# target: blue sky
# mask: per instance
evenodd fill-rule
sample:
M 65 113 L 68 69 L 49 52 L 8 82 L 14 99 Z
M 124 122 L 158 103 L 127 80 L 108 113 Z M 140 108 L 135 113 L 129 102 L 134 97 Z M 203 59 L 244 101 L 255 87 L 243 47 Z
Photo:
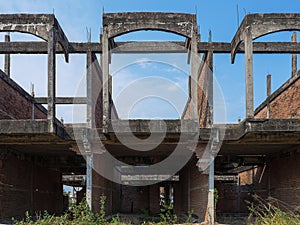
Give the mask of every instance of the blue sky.
M 208 41 L 208 31 L 212 30 L 213 41 L 219 41 L 230 42 L 236 31 L 238 24 L 243 18 L 246 13 L 264 13 L 287 12 L 300 13 L 300 2 L 293 0 L 282 1 L 278 0 L 199 0 L 188 1 L 176 0 L 171 1 L 161 0 L 144 1 L 140 0 L 67 0 L 0 0 L 0 13 L 50 13 L 54 12 L 70 41 L 83 42 L 87 40 L 86 27 L 91 28 L 92 32 L 92 41 L 99 41 L 102 12 L 143 11 L 151 11 L 197 13 L 197 21 L 200 27 L 202 41 Z M 227 107 L 227 122 L 237 122 L 238 118 L 243 119 L 245 114 L 245 91 L 244 68 L 244 55 L 238 55 L 234 65 L 230 65 L 230 54 L 214 55 L 214 68 L 215 76 L 223 92 Z M 272 74 L 273 91 L 291 76 L 291 55 L 254 55 L 255 107 L 264 100 L 266 93 L 265 80 L 268 73 Z M 18 55 L 12 57 L 12 77 L 25 89 L 29 91 L 31 82 L 35 83 L 36 96 L 46 96 L 47 64 L 47 56 Z M 61 96 L 73 96 L 85 72 L 85 55 L 72 55 L 69 64 L 65 64 L 63 56 L 59 55 L 57 59 L 57 77 L 58 81 L 57 94 Z M 117 91 L 117 86 L 125 86 L 139 75 L 134 76 L 135 68 L 131 66 L 123 68 L 128 62 L 128 57 L 138 61 L 142 59 L 164 61 L 171 56 L 151 56 L 139 55 L 137 56 L 114 56 L 116 61 L 112 68 L 112 73 L 116 71 L 114 80 Z M 117 41 L 132 40 L 183 40 L 180 36 L 159 32 L 136 32 L 118 38 Z M 258 39 L 258 41 L 290 41 L 291 32 L 278 33 Z M 72 106 L 59 106 L 57 116 L 64 118 L 68 123 L 71 119 Z M 178 73 L 171 81 L 177 83 L 182 90 L 186 91 L 186 75 Z M 38 40 L 37 38 L 27 35 L 12 34 L 12 40 Z M 157 106 L 157 102 L 148 99 L 148 104 Z M 127 80 L 119 73 L 130 73 Z M 185 60 L 184 55 L 171 65 Z M 2 69 L 3 57 L 0 57 L 0 65 Z M 154 71 L 151 75 L 162 75 Z M 164 73 L 163 77 L 169 77 L 168 73 Z M 166 111 L 171 110 L 167 106 Z M 143 75 L 150 76 L 148 73 Z

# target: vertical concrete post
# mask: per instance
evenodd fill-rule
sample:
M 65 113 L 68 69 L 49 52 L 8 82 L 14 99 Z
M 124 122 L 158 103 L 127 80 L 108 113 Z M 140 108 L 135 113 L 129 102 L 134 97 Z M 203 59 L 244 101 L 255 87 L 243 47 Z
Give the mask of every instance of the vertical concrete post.
M 10 58 L 10 54 L 5 54 L 5 60 L 4 71 L 10 78 L 10 62 L 11 62 Z M 5 42 L 10 42 L 10 35 L 5 35 Z
M 198 47 L 198 42 L 199 38 L 197 32 L 197 28 L 194 28 L 191 40 L 191 90 L 190 88 L 191 94 L 192 106 L 192 110 L 191 115 L 192 113 L 192 119 L 197 119 L 198 117 L 198 73 L 200 62 L 200 58 L 198 54 L 198 50 L 197 45 Z
M 102 40 L 101 38 L 102 46 L 102 52 L 101 59 L 102 69 L 103 79 L 102 83 L 103 83 L 102 89 L 103 93 L 103 132 L 107 132 L 107 130 L 108 122 L 110 118 L 109 99 L 109 44 L 107 32 L 107 27 L 103 27 Z
M 271 94 L 272 90 L 271 92 L 271 76 L 269 73 L 267 76 L 267 118 L 270 118 L 270 105 L 269 98 Z
M 209 111 L 209 127 L 212 127 L 213 125 L 213 88 L 214 87 L 213 82 L 213 58 L 212 41 L 212 35 L 210 30 L 209 36 L 209 40 L 210 46 L 209 44 L 208 59 L 208 65 L 207 69 L 208 75 L 208 81 L 209 89 L 208 93 Z
M 254 104 L 253 75 L 253 47 L 252 36 L 251 27 L 248 27 L 245 31 L 245 39 L 244 37 L 245 43 L 245 65 L 246 85 L 246 118 L 253 118 L 254 114 Z
M 93 127 L 94 129 L 94 121 L 95 123 L 93 110 L 94 110 L 92 82 L 93 82 L 93 64 L 92 66 L 93 60 L 93 56 L 91 51 L 87 52 L 86 74 L 87 96 L 87 129 L 90 131 Z M 93 162 L 92 145 L 90 142 L 89 134 L 91 133 L 87 132 L 83 138 L 84 143 L 85 147 L 86 161 L 86 198 L 87 204 L 90 210 L 92 210 L 92 176 Z
M 84 143 L 85 147 L 86 159 L 86 198 L 87 204 L 90 210 L 92 210 L 92 180 L 93 162 L 93 155 L 91 150 L 92 150 L 90 143 Z
M 95 122 L 93 110 L 94 110 L 93 87 L 93 70 L 92 66 L 93 60 L 93 53 L 90 51 L 88 51 L 87 54 L 86 72 L 86 76 L 87 94 L 87 126 L 90 128 L 94 128 L 95 126 Z
M 56 108 L 55 110 L 56 90 L 56 42 L 55 31 L 53 27 L 52 28 L 49 32 L 48 37 L 48 97 L 47 101 L 48 105 L 48 112 L 47 116 L 48 122 L 48 132 L 52 133 L 55 132 L 55 127 L 54 129 L 55 124 Z
M 215 221 L 215 215 L 214 210 L 215 212 L 214 205 L 215 205 L 214 200 L 214 161 L 213 159 L 209 167 L 209 184 L 208 201 L 208 215 L 209 215 L 208 219 L 209 225 L 214 225 Z
M 292 77 L 297 75 L 297 54 L 292 54 Z M 297 41 L 297 34 L 298 33 L 294 32 L 291 39 L 292 39 L 292 42 L 296 43 Z

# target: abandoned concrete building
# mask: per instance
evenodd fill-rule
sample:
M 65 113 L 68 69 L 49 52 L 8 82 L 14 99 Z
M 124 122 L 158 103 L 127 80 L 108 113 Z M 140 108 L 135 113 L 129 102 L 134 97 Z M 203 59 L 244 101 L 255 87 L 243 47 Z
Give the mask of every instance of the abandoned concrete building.
M 10 42 L 8 35 L 6 41 L 0 43 L 0 53 L 5 55 L 5 68 L 0 73 L 0 218 L 22 217 L 26 211 L 34 212 L 46 210 L 50 213 L 63 213 L 63 184 L 83 187 L 89 206 L 95 211 L 99 210 L 99 197 L 102 193 L 107 197 L 106 210 L 108 214 L 119 213 L 141 213 L 141 209 L 148 210 L 150 214 L 158 214 L 160 210 L 160 198 L 163 193 L 167 201 L 173 201 L 175 212 L 179 214 L 192 210 L 203 222 L 208 210 L 209 220 L 213 221 L 213 190 L 217 187 L 219 197 L 216 208 L 217 213 L 247 213 L 246 199 L 251 202 L 251 194 L 256 193 L 263 197 L 272 196 L 293 207 L 299 206 L 300 200 L 300 75 L 297 70 L 297 55 L 300 51 L 300 45 L 296 42 L 252 42 L 258 37 L 281 31 L 300 31 L 300 14 L 252 14 L 246 15 L 231 43 L 223 42 L 201 42 L 195 15 L 179 13 L 129 13 L 104 13 L 102 31 L 99 42 L 74 43 L 69 41 L 54 15 L 42 14 L 12 14 L 0 15 L 0 31 L 29 33 L 43 39 L 43 42 Z M 177 120 L 152 120 L 150 129 L 149 120 L 120 120 L 112 98 L 111 76 L 109 69 L 111 54 L 118 53 L 187 53 L 191 69 L 189 87 L 189 97 L 183 116 Z M 245 74 L 246 90 L 246 114 L 245 119 L 236 124 L 227 124 L 221 127 L 213 121 L 213 56 L 220 53 L 231 54 L 233 64 L 236 54 L 245 54 Z M 270 54 L 281 53 L 292 54 L 292 75 L 277 91 L 271 92 L 269 76 L 268 94 L 266 100 L 254 110 L 253 83 L 253 54 Z M 10 54 L 48 54 L 48 97 L 35 97 L 28 93 L 10 78 Z M 85 54 L 87 66 L 86 79 L 86 96 L 78 97 L 64 97 L 56 96 L 56 54 L 64 54 L 67 63 L 70 54 Z M 137 30 L 156 30 L 174 33 L 186 38 L 186 42 L 114 42 L 115 37 Z M 56 118 L 56 108 L 57 104 L 86 104 L 86 124 L 64 124 Z M 180 144 L 182 153 L 177 153 L 173 162 L 186 161 L 185 165 L 174 172 L 141 172 L 125 165 L 149 167 L 153 164 L 163 162 L 175 149 Z M 151 135 L 164 135 L 160 144 L 150 151 L 135 151 L 124 144 L 120 139 L 130 137 L 129 133 L 133 133 L 136 147 L 151 145 Z M 86 175 L 86 183 L 66 178 L 76 175 Z M 110 154 L 121 163 L 114 164 L 106 160 L 106 154 Z M 162 133 L 163 121 L 166 126 L 166 132 Z M 101 54 L 101 61 L 97 59 L 96 54 Z M 101 142 L 101 147 L 97 146 L 97 141 Z M 105 170 L 104 174 L 98 173 Z M 47 104 L 46 108 L 41 104 Z

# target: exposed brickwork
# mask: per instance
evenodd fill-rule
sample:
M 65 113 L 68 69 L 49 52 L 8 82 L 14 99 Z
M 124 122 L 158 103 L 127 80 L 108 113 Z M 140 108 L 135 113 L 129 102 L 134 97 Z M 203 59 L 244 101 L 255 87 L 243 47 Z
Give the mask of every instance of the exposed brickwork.
M 117 207 L 117 205 L 113 204 L 113 198 L 116 197 L 114 188 L 114 184 L 110 181 L 106 179 L 93 170 L 92 177 L 92 185 L 93 183 L 92 192 L 92 209 L 97 212 L 99 212 L 100 208 L 100 196 L 102 195 L 106 196 L 105 208 L 106 214 L 112 214 L 116 210 L 112 207 Z
M 33 99 L 30 95 L 5 74 L 1 70 L 0 73 L 0 119 L 32 119 L 32 103 Z M 46 109 L 39 105 L 35 107 L 35 119 L 47 119 Z
M 215 182 L 215 186 L 218 190 L 217 213 L 248 213 L 248 208 L 249 204 L 246 202 L 252 202 L 253 198 L 252 197 L 253 194 L 257 194 L 263 198 L 267 197 L 268 189 L 267 191 L 268 183 L 268 168 L 263 166 L 259 167 L 252 169 L 242 172 L 238 174 L 239 180 L 239 184 L 237 180 L 236 183 L 228 182 Z
M 283 118 L 287 119 L 296 118 L 300 118 L 300 80 L 298 76 L 298 79 L 294 82 L 286 89 L 276 97 L 270 102 L 270 118 Z M 260 111 L 256 113 L 255 117 L 258 118 L 267 118 L 267 108 L 265 105 Z
M 186 213 L 189 211 L 193 211 L 193 215 L 194 214 L 200 217 L 200 221 L 204 221 L 207 206 L 208 196 L 208 175 L 200 173 L 196 165 L 197 161 L 196 157 L 192 157 L 194 158 L 180 171 L 180 182 L 175 185 L 175 212 L 178 214 Z
M 300 153 L 299 155 L 300 148 L 298 148 L 298 152 L 292 154 L 288 157 L 275 158 L 271 160 L 270 165 L 270 180 L 271 196 L 280 200 L 288 205 L 294 209 L 300 206 L 300 180 L 299 176 L 300 166 Z
M 24 217 L 26 211 L 37 212 L 46 210 L 50 213 L 55 213 L 59 214 L 62 213 L 63 207 L 63 189 L 61 179 L 61 173 L 57 171 L 45 168 L 37 165 L 33 162 L 28 160 L 24 160 L 12 154 L 5 155 L 0 156 L 0 219 L 9 219 L 12 217 Z
M 199 127 L 204 128 L 209 126 L 210 120 L 210 108 L 211 106 L 209 102 L 210 88 L 212 87 L 210 83 L 210 79 L 212 78 L 212 69 L 211 71 L 212 56 L 213 55 L 209 54 L 204 56 L 202 60 L 202 65 L 198 80 L 197 81 L 197 94 L 198 102 L 197 106 L 194 105 L 191 99 L 188 101 L 185 109 L 183 113 L 183 119 L 191 119 L 193 115 L 192 116 L 194 106 L 197 107 L 197 111 L 199 119 Z M 196 81 L 194 81 L 190 79 L 190 85 L 191 87 L 191 83 Z

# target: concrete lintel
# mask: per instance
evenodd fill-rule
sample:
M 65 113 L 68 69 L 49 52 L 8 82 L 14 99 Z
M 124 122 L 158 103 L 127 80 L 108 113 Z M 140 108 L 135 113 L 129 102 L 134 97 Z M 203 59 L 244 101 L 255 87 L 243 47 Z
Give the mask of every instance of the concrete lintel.
M 175 33 L 183 36 L 191 38 L 193 31 L 194 27 L 197 27 L 195 14 L 175 13 L 148 12 L 147 12 L 127 12 L 123 13 L 103 13 L 103 27 L 107 27 L 108 33 L 108 38 L 112 38 L 129 32 L 141 30 L 158 30 Z
M 165 129 L 167 133 L 197 133 L 198 131 L 198 122 L 193 120 L 182 120 L 184 121 L 178 120 L 111 120 L 108 128 L 108 132 L 112 133 L 117 132 L 124 133 L 128 133 L 132 132 L 137 133 L 163 133 Z M 151 126 L 151 130 L 150 132 L 150 128 Z

